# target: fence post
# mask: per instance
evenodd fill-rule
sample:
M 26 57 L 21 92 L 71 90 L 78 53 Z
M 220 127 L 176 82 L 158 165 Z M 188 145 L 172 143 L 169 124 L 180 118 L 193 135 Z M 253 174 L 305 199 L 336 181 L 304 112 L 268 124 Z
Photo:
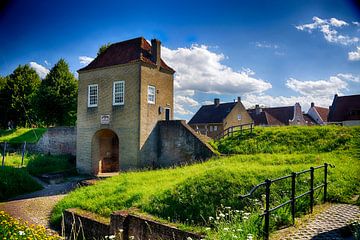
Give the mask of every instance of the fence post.
M 265 212 L 265 216 L 264 233 L 265 231 L 264 239 L 267 240 L 269 239 L 269 235 L 270 221 L 270 211 L 269 213 L 270 207 L 270 192 L 271 180 L 268 179 L 264 182 L 266 182 L 266 195 Z
M 295 199 L 296 195 L 296 175 L 298 175 L 294 172 L 292 172 L 291 177 L 292 180 L 291 187 L 292 185 L 291 190 L 291 206 L 292 220 L 294 226 L 295 223 L 295 209 L 296 211 L 295 205 L 296 197 Z
M 311 213 L 313 212 L 314 200 L 314 169 L 312 166 L 310 169 L 310 209 Z
M 2 160 L 2 167 L 4 167 L 5 161 L 5 156 L 6 152 L 7 142 L 4 142 L 4 146 Z
M 21 168 L 23 166 L 24 156 L 26 149 L 26 141 L 25 141 L 23 146 L 22 155 Z
M 324 199 L 323 197 L 324 204 L 327 200 L 327 178 L 328 164 L 326 163 L 324 163 Z

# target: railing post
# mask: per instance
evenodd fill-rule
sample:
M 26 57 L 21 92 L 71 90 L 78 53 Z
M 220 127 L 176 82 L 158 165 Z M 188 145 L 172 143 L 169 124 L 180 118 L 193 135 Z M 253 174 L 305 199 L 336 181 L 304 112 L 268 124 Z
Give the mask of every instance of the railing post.
M 25 140 L 23 147 L 22 155 L 21 168 L 23 165 L 24 160 L 24 156 L 26 149 L 26 142 Z
M 5 161 L 5 156 L 6 152 L 7 142 L 4 142 L 4 146 L 2 160 L 2 167 L 4 167 Z
M 264 230 L 265 236 L 264 234 L 264 239 L 267 240 L 269 239 L 269 235 L 270 221 L 270 211 L 269 213 L 270 207 L 270 192 L 271 180 L 268 179 L 264 182 L 266 182 L 266 194 L 265 211 L 265 219 Z
M 314 169 L 312 166 L 310 169 L 310 209 L 311 213 L 313 212 L 314 200 Z
M 328 182 L 327 184 L 328 165 L 327 163 L 324 163 L 324 199 L 323 197 L 324 204 L 327 200 L 327 186 Z
M 292 221 L 294 225 L 295 223 L 295 209 L 296 211 L 295 205 L 296 197 L 295 199 L 296 195 L 296 178 L 297 174 L 294 172 L 292 172 L 291 177 L 292 180 L 291 187 L 292 185 L 291 190 L 291 205 Z

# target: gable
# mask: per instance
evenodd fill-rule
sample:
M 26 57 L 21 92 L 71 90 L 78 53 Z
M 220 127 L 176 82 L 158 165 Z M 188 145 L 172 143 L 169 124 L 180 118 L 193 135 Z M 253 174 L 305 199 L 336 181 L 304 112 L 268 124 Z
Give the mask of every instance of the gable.
M 203 105 L 192 118 L 189 122 L 188 124 L 196 124 L 217 123 L 222 123 L 223 121 L 226 117 L 231 111 L 236 104 L 236 102 L 232 102 L 230 103 L 222 103 L 216 106 L 215 104 L 209 105 Z

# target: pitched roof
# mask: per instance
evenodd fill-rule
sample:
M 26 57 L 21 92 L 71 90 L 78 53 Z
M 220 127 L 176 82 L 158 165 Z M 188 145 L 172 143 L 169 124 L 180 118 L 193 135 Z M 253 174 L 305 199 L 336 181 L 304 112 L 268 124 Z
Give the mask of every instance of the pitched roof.
M 203 105 L 192 118 L 189 122 L 188 124 L 195 124 L 216 123 L 222 123 L 223 121 L 226 117 L 231 111 L 236 104 L 238 102 L 231 102 L 229 103 L 222 103 L 217 106 L 215 104 L 209 105 Z
M 317 125 L 317 124 L 313 118 L 308 114 L 305 114 L 304 112 L 303 116 L 305 121 L 308 126 L 310 126 Z
M 332 105 L 329 112 L 328 119 L 329 122 L 339 122 L 349 120 L 360 120 L 360 95 L 341 96 L 341 97 L 335 95 Z
M 261 112 L 257 114 L 256 113 L 256 109 L 249 109 L 247 110 L 251 117 L 253 118 L 255 125 L 289 125 L 289 120 L 292 120 L 294 117 L 294 106 L 287 106 L 285 107 L 263 108 L 261 108 Z
M 315 109 L 318 113 L 323 121 L 326 122 L 328 118 L 329 110 L 328 108 L 318 107 L 319 106 L 314 106 Z
M 116 65 L 129 63 L 136 62 L 140 61 L 151 65 L 156 66 L 156 63 L 152 61 L 151 46 L 143 37 L 138 37 L 140 38 L 136 38 L 112 44 L 102 53 L 93 60 L 90 64 L 83 68 L 78 71 L 88 70 L 105 67 Z M 171 68 L 161 59 L 160 69 L 166 70 L 172 73 L 176 72 Z

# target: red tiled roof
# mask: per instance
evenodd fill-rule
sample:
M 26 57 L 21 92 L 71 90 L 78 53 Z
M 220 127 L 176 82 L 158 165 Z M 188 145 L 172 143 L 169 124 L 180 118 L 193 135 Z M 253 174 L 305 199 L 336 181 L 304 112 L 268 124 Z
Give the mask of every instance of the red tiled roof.
M 360 95 L 343 96 L 339 97 L 340 96 L 335 95 L 330 111 L 328 117 L 328 122 L 339 122 L 349 120 L 360 120 Z
M 156 63 L 152 61 L 151 46 L 143 37 L 138 37 L 140 38 L 136 38 L 112 44 L 101 54 L 94 59 L 90 64 L 83 68 L 78 71 L 89 70 L 99 68 L 128 63 L 140 61 L 151 65 L 156 66 Z M 166 70 L 172 73 L 176 72 L 171 68 L 161 59 L 160 69 Z
M 254 121 L 255 125 L 274 125 L 272 126 L 281 125 L 289 125 L 289 120 L 292 120 L 294 117 L 294 106 L 288 106 L 286 107 L 262 108 L 261 109 L 261 113 L 257 114 L 255 109 L 251 109 L 247 110 L 250 115 Z
M 314 106 L 315 109 L 318 113 L 323 121 L 326 122 L 328 118 L 329 110 L 328 108 L 318 107 L 319 106 Z

